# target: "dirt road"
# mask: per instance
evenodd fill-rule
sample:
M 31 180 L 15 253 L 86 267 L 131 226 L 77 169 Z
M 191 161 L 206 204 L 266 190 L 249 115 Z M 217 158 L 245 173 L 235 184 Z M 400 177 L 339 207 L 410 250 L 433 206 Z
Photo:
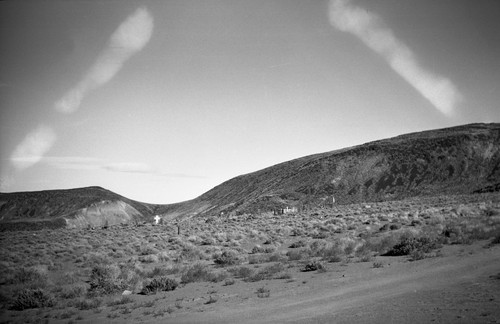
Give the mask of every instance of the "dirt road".
M 491 277 L 500 274 L 500 245 L 486 249 L 477 244 L 466 248 L 455 246 L 445 247 L 445 256 L 410 262 L 400 259 L 392 261 L 383 268 L 367 268 L 366 264 L 349 264 L 344 271 L 331 274 L 318 274 L 306 284 L 312 288 L 298 292 L 293 289 L 278 292 L 269 298 L 254 298 L 243 301 L 216 305 L 213 309 L 204 312 L 188 314 L 173 318 L 169 322 L 180 323 L 361 323 L 500 323 L 500 279 Z

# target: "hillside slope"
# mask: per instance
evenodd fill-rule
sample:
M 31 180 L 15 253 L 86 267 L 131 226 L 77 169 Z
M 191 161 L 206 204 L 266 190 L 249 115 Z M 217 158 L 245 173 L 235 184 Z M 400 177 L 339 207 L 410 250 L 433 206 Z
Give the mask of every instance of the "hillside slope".
M 64 190 L 52 190 L 32 192 L 0 193 L 0 224 L 2 228 L 28 229 L 50 227 L 78 227 L 110 225 L 138 220 L 154 214 L 158 206 L 134 201 L 100 187 L 83 188 Z
M 70 226 L 75 227 L 101 226 L 149 219 L 156 214 L 162 214 L 166 220 L 202 215 L 212 215 L 266 212 L 285 207 L 296 207 L 300 210 L 318 206 L 376 201 L 396 200 L 411 197 L 500 191 L 500 124 L 473 124 L 408 134 L 339 150 L 307 156 L 275 165 L 265 169 L 230 179 L 195 199 L 170 205 L 152 205 L 131 200 L 99 187 L 93 187 L 65 190 L 52 190 L 36 192 L 0 193 L 0 229 L 16 229 Z
M 283 163 L 252 173 L 236 177 L 223 183 L 197 198 L 187 202 L 162 208 L 163 213 L 177 216 L 181 215 L 256 212 L 266 211 L 287 206 L 295 206 L 301 208 L 335 203 L 339 204 L 400 199 L 418 196 L 460 194 L 498 190 L 500 183 L 500 124 L 473 124 L 408 134 L 344 149 L 304 157 Z

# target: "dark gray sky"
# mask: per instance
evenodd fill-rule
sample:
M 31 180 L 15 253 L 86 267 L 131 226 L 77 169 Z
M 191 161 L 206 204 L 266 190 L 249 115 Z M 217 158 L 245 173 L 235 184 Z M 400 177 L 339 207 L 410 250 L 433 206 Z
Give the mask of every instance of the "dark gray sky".
M 500 122 L 500 0 L 434 0 L 298 1 L 286 0 L 108 1 L 0 1 L 0 166 L 2 191 L 37 190 L 99 185 L 131 198 L 148 202 L 167 203 L 193 198 L 232 177 L 305 155 L 328 151 L 405 133 L 474 122 Z

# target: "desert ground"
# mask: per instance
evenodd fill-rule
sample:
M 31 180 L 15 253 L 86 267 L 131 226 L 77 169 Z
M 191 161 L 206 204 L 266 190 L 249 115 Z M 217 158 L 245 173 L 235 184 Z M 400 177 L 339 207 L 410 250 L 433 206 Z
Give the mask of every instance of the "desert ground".
M 500 323 L 500 196 L 496 193 L 484 194 L 416 198 L 399 201 L 326 206 L 280 215 L 270 213 L 196 217 L 168 221 L 155 225 L 153 220 L 138 224 L 126 224 L 102 228 L 93 228 L 5 232 L 0 233 L 0 322 L 5 323 L 97 323 L 102 322 L 187 323 Z

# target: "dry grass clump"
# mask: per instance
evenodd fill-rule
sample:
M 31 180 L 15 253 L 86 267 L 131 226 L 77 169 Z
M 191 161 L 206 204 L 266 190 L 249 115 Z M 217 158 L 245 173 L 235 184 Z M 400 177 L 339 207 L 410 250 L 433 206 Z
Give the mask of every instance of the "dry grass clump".
M 221 253 L 214 254 L 213 259 L 215 264 L 223 267 L 228 266 L 234 265 L 241 264 L 243 261 L 235 250 L 226 250 Z
M 245 279 L 253 275 L 255 271 L 250 268 L 245 266 L 239 266 L 241 267 L 237 267 L 229 268 L 227 271 L 237 278 Z
M 259 287 L 261 288 L 257 289 L 256 293 L 259 298 L 266 298 L 270 297 L 270 291 L 269 289 L 264 287 Z
M 282 274 L 285 270 L 285 266 L 281 263 L 274 263 L 276 264 L 269 265 L 245 278 L 245 281 L 252 282 L 253 282 L 272 279 L 283 278 Z
M 154 278 L 146 283 L 140 293 L 144 295 L 147 295 L 154 294 L 160 291 L 171 291 L 176 289 L 179 283 L 175 280 L 167 277 L 156 277 L 158 278 Z
M 45 288 L 48 284 L 48 276 L 47 272 L 42 269 L 35 267 L 29 268 L 22 268 L 12 271 L 10 279 L 6 279 L 7 284 L 16 285 L 24 285 L 29 288 Z
M 408 255 L 412 254 L 412 258 L 417 260 L 425 257 L 425 253 L 429 253 L 430 252 L 438 247 L 438 243 L 434 240 L 426 236 L 416 237 L 405 237 L 407 236 L 401 238 L 399 242 L 389 251 L 384 255 L 391 256 L 399 256 Z
M 26 309 L 35 308 L 50 307 L 54 305 L 54 297 L 42 289 L 23 289 L 16 295 L 11 305 L 10 309 L 19 311 Z
M 61 287 L 61 290 L 57 296 L 63 299 L 73 299 L 79 297 L 81 297 L 85 295 L 87 291 L 87 287 L 84 285 L 80 284 L 76 284 L 76 285 L 65 286 Z
M 306 263 L 303 269 L 302 270 L 303 272 L 316 271 L 326 271 L 326 267 L 322 262 L 316 261 L 313 261 Z
M 224 280 L 228 277 L 227 272 L 223 271 L 224 272 L 214 272 L 208 269 L 206 265 L 201 263 L 196 263 L 193 265 L 188 267 L 182 275 L 181 278 L 181 283 L 185 284 L 193 282 L 205 282 L 203 281 L 212 282 L 219 282 Z
M 90 287 L 88 291 L 89 296 L 97 296 L 113 294 L 122 291 L 126 288 L 126 282 L 120 276 L 121 272 L 117 265 L 112 265 L 110 266 L 106 265 L 104 266 L 97 266 L 92 269 L 90 276 L 90 282 L 89 280 Z
M 289 250 L 287 251 L 286 256 L 287 256 L 289 261 L 296 261 L 304 259 L 309 258 L 310 254 L 310 253 L 309 249 L 305 248 L 301 248 L 303 249 L 299 249 Z
M 96 309 L 100 307 L 104 301 L 100 298 L 90 298 L 88 299 L 82 299 L 77 301 L 72 305 L 75 307 L 80 310 L 87 310 Z

